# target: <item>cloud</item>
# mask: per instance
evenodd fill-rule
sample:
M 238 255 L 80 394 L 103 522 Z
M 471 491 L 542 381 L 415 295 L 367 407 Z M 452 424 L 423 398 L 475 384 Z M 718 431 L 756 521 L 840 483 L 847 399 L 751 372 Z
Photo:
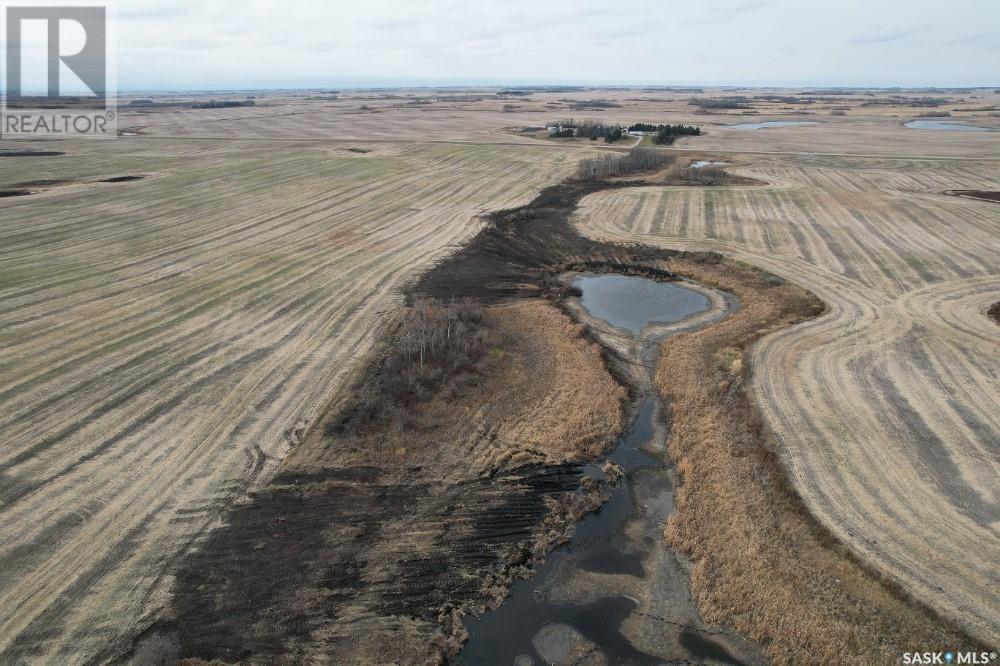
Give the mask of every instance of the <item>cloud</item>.
M 898 30 L 875 33 L 850 39 L 848 43 L 855 44 L 878 44 L 903 41 L 907 40 L 919 32 L 919 29 L 915 29 Z
M 982 32 L 961 37 L 947 42 L 946 44 L 950 46 L 971 46 L 995 50 L 1000 49 L 1000 33 L 994 32 Z
M 927 17 L 899 26 L 898 8 L 865 0 L 805 3 L 794 0 L 703 0 L 696 2 L 649 0 L 549 0 L 421 0 L 338 0 L 333 4 L 309 0 L 283 0 L 279 13 L 268 0 L 124 0 L 119 8 L 119 79 L 124 88 L 244 87 L 258 84 L 335 86 L 379 80 L 434 82 L 572 83 L 862 85 L 995 85 L 996 63 L 982 56 L 999 48 L 1000 3 L 980 0 L 909 0 L 909 16 Z M 934 49 L 916 46 L 934 41 Z
M 755 11 L 770 4 L 770 0 L 749 0 L 731 7 L 727 10 L 729 13 L 736 14 Z

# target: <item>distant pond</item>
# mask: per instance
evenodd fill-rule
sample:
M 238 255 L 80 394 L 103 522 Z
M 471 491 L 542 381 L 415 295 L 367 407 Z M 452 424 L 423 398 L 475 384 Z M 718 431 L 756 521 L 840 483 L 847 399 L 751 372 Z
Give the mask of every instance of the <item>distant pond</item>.
M 970 125 L 955 121 L 935 120 L 910 120 L 903 125 L 908 128 L 917 129 L 977 132 L 993 131 L 992 128 Z

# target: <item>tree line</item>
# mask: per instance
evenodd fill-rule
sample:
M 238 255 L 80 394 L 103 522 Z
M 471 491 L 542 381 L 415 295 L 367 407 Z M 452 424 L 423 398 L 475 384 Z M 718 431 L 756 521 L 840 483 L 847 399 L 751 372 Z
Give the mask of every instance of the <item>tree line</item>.
M 659 151 L 649 149 L 633 148 L 627 154 L 611 153 L 598 157 L 582 160 L 578 165 L 577 177 L 581 180 L 595 180 L 642 171 L 647 171 L 661 168 L 667 165 L 673 158 Z
M 648 123 L 638 123 L 631 125 L 628 129 L 629 132 L 655 132 L 653 139 L 653 144 L 664 145 L 671 145 L 678 136 L 700 136 L 701 132 L 700 127 L 694 126 L 687 126 L 680 124 L 675 125 L 665 124 L 656 125 Z
M 624 137 L 624 130 L 621 126 L 609 124 L 599 121 L 565 119 L 552 124 L 553 129 L 550 133 L 550 137 L 557 138 L 582 137 L 594 140 L 602 138 L 608 143 L 612 143 Z
M 549 125 L 551 138 L 566 138 L 579 137 L 594 140 L 602 138 L 608 143 L 613 143 L 625 136 L 626 130 L 624 126 L 589 120 L 577 121 L 571 118 L 558 121 Z M 678 136 L 697 136 L 701 135 L 700 127 L 695 126 L 643 123 L 635 123 L 627 128 L 627 132 L 654 132 L 653 143 L 660 145 L 670 145 Z

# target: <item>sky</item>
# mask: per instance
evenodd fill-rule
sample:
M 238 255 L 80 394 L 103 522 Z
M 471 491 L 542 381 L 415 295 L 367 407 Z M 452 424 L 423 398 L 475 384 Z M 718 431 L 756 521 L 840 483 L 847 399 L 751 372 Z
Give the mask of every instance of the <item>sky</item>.
M 412 85 L 525 84 L 762 85 L 791 86 L 1000 86 L 1000 0 L 616 0 L 311 0 L 117 0 L 117 86 L 122 90 L 236 89 Z

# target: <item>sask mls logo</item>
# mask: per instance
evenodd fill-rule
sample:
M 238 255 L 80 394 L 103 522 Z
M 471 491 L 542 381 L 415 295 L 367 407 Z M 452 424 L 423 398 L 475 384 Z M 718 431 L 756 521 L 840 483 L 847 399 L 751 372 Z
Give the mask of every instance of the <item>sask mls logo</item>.
M 953 651 L 949 650 L 936 652 L 903 652 L 902 664 L 906 665 L 919 664 L 923 665 L 930 664 L 935 664 L 948 666 L 961 665 L 973 665 L 984 666 L 996 663 L 998 654 L 994 652 Z
M 0 133 L 5 136 L 55 137 L 78 136 L 114 137 L 116 133 L 113 45 L 113 25 L 106 6 L 8 6 L 4 7 L 4 79 Z

